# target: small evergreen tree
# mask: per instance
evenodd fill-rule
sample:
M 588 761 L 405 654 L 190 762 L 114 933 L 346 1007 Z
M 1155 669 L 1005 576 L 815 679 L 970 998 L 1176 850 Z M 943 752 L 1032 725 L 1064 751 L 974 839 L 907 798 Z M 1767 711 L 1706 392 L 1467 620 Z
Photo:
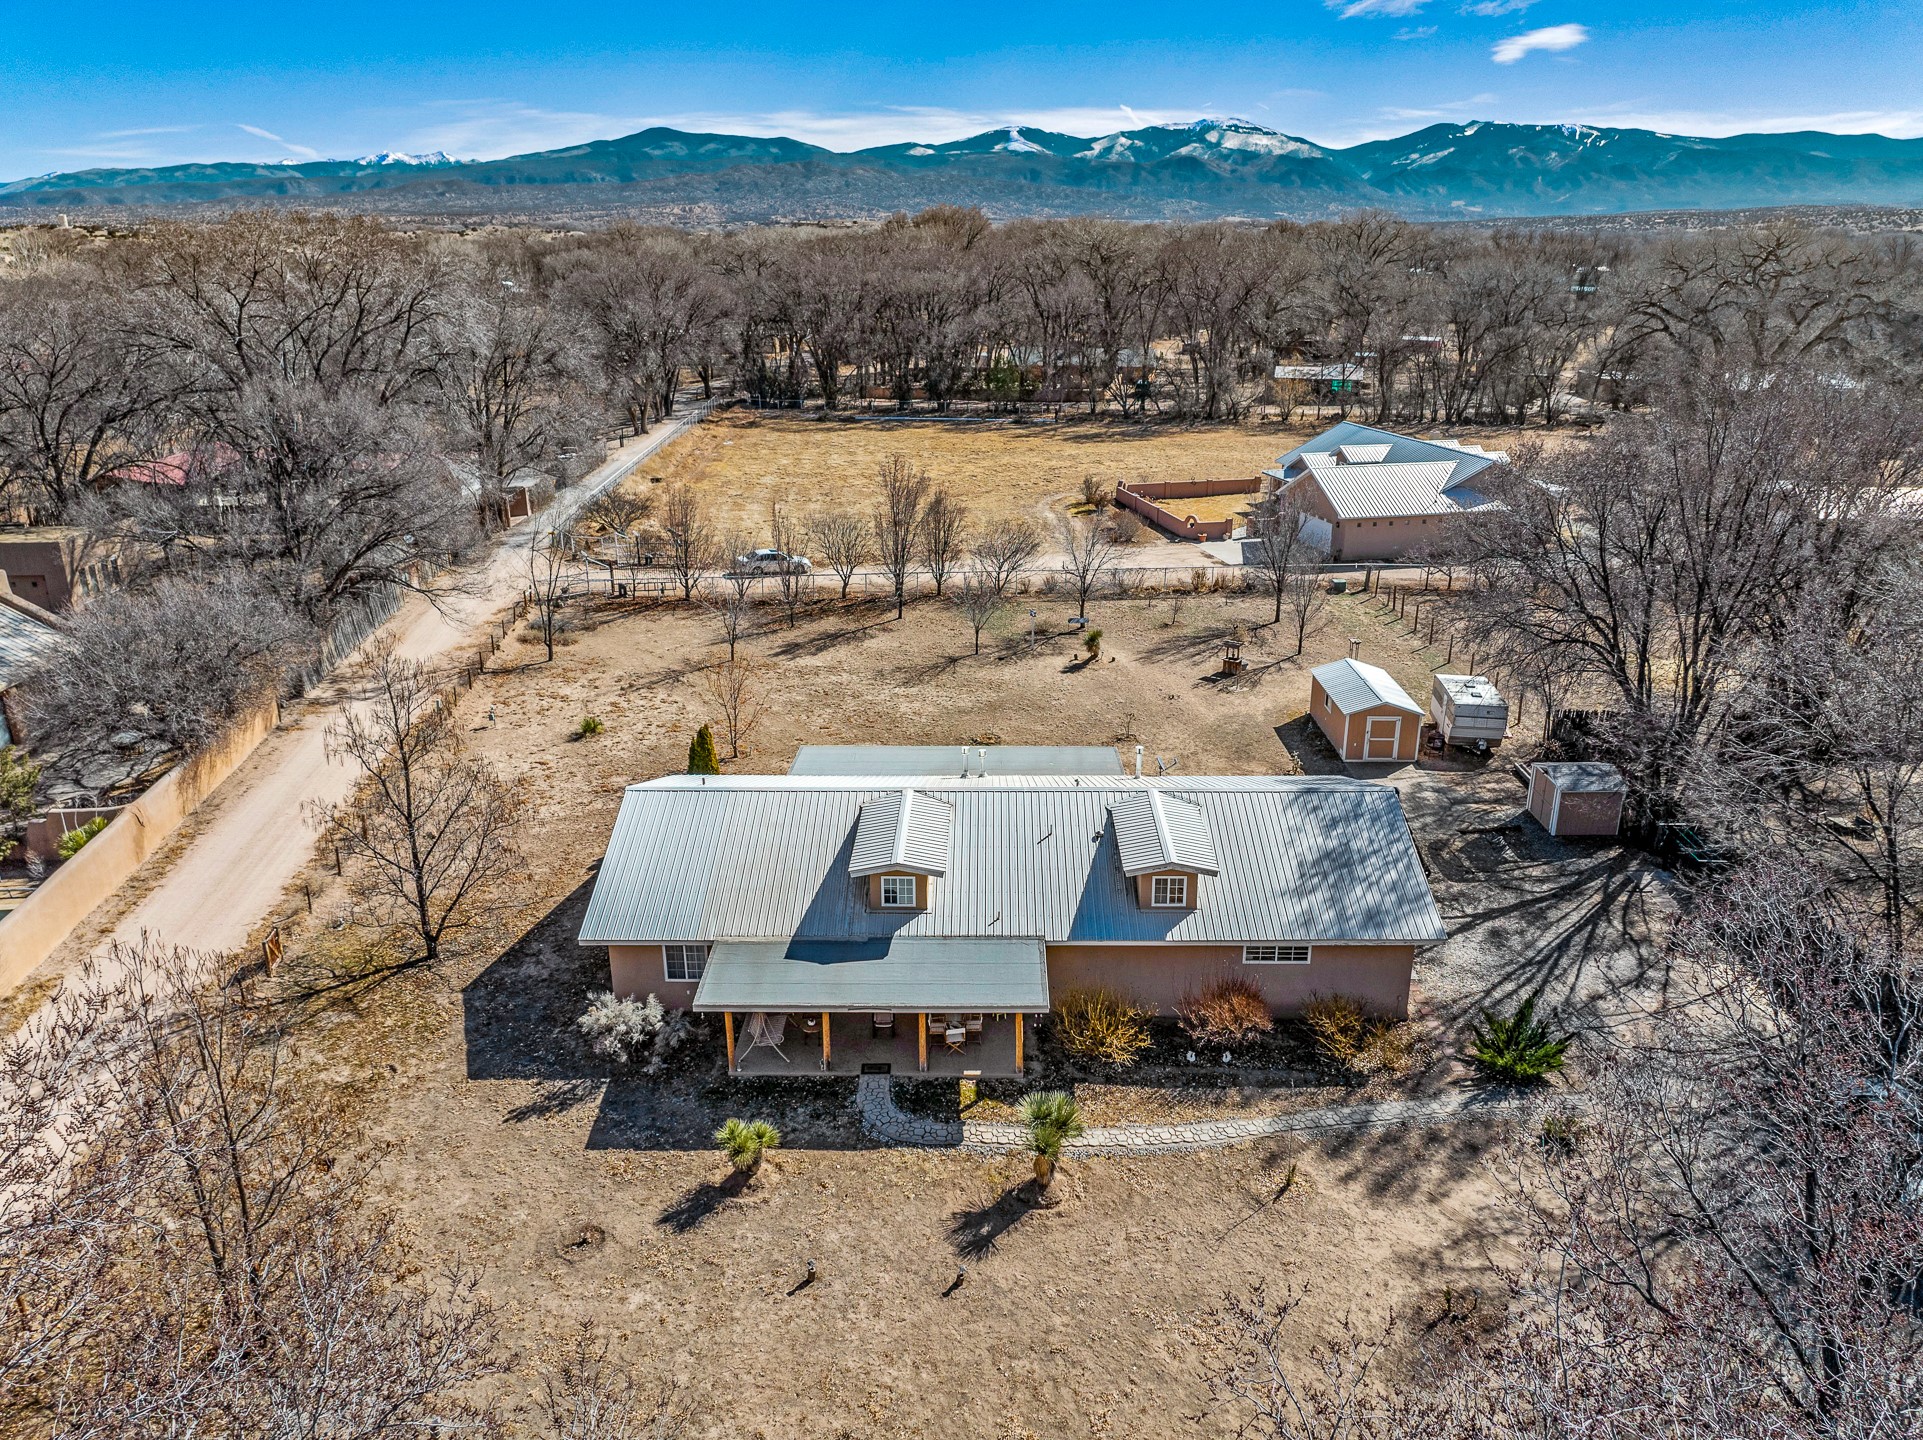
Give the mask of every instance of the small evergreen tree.
M 711 727 L 705 723 L 700 726 L 690 746 L 687 774 L 720 774 L 718 759 Z

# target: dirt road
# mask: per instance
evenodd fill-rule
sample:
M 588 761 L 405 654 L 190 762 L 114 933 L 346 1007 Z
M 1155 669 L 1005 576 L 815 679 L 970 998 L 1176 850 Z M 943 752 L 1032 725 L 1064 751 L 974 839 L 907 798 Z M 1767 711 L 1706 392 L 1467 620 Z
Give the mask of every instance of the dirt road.
M 326 756 L 325 732 L 334 709 L 325 688 L 267 740 L 209 799 L 210 816 L 194 842 L 98 948 L 104 951 L 111 940 L 136 941 L 144 932 L 165 943 L 211 952 L 237 949 L 268 913 L 310 856 L 315 841 L 303 807 L 343 799 L 353 783 L 352 773 Z M 439 607 L 415 596 L 376 635 L 393 639 L 399 654 L 427 661 L 477 642 L 482 628 L 526 587 L 526 556 L 532 542 L 686 429 L 699 415 L 692 411 L 621 447 L 598 471 L 567 491 L 542 514 L 516 527 Z

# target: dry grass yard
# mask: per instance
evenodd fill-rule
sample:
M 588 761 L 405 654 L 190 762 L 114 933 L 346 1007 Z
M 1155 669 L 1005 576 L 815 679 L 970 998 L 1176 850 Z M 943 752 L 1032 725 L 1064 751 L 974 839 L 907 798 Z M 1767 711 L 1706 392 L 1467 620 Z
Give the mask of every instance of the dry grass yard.
M 891 455 L 903 454 L 949 488 L 979 519 L 1049 515 L 1080 494 L 1084 475 L 1096 475 L 1107 488 L 1120 481 L 1252 477 L 1313 431 L 1298 426 L 1130 426 L 1106 421 L 1025 422 L 976 420 L 817 418 L 736 409 L 719 412 L 625 485 L 631 493 L 647 494 L 654 478 L 689 481 L 707 498 L 720 525 L 757 538 L 766 530 L 769 504 L 777 500 L 802 519 L 859 495 L 864 512 L 878 467 Z

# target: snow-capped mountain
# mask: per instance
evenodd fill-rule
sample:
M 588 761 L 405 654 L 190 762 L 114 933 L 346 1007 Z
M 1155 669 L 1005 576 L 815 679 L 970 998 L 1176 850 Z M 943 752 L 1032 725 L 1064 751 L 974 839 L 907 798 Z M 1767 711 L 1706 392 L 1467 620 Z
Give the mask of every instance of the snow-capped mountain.
M 384 151 L 358 158 L 354 163 L 363 166 L 441 166 L 461 163 L 443 151 L 436 151 L 417 154 L 389 151 Z

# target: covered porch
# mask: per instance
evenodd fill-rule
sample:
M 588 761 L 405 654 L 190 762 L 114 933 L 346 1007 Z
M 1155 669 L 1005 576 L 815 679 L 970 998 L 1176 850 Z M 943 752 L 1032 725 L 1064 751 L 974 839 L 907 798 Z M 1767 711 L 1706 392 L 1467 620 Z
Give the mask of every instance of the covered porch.
M 1048 1011 L 1045 953 L 1040 939 L 879 937 L 846 941 L 718 941 L 712 946 L 692 1008 L 722 1015 L 729 1073 L 743 1075 L 854 1075 L 886 1066 L 890 1072 L 961 1078 L 1017 1076 L 1023 1071 L 1028 1017 Z

